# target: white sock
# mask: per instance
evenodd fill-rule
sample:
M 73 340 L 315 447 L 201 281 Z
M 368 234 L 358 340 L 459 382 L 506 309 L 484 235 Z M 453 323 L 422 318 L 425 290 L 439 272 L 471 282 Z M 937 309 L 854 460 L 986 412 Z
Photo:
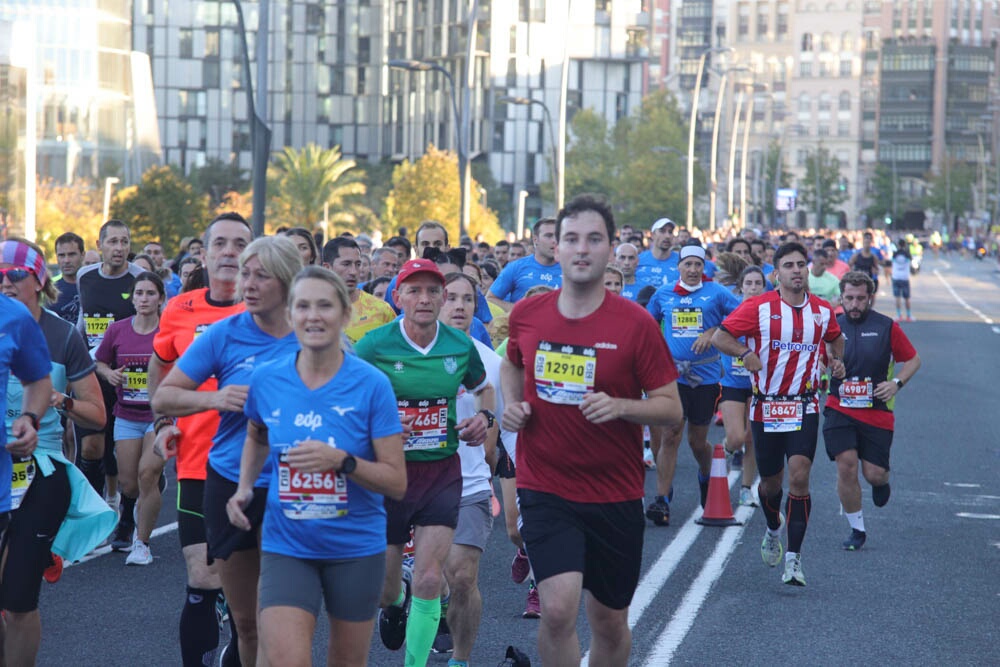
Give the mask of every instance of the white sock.
M 859 510 L 858 512 L 852 513 L 845 513 L 847 519 L 851 528 L 864 532 L 865 532 L 865 528 L 863 515 L 863 511 Z

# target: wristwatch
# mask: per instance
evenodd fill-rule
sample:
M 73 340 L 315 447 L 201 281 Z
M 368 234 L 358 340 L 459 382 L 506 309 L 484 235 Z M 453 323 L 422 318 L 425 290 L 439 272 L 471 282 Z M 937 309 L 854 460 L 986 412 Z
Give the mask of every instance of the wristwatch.
M 901 389 L 904 385 L 904 383 L 900 378 L 896 377 L 891 380 L 896 384 L 898 389 Z
M 349 474 L 353 473 L 356 469 L 357 465 L 357 459 L 352 455 L 348 454 L 344 459 L 342 463 L 338 472 L 341 474 Z
M 74 399 L 67 395 L 63 395 L 62 405 L 60 409 L 65 412 L 72 411 L 74 406 Z
M 494 414 L 490 410 L 486 409 L 482 409 L 478 413 L 485 415 L 488 421 L 487 426 L 488 429 L 492 428 L 495 424 L 496 418 Z
M 29 411 L 25 411 L 21 413 L 21 417 L 28 417 L 33 427 L 36 432 L 40 429 L 40 419 L 38 415 Z

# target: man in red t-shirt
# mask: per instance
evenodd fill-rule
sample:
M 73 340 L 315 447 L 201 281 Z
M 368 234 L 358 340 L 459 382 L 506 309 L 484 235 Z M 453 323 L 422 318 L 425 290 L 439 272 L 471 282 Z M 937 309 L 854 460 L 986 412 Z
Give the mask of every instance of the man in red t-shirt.
M 556 232 L 564 288 L 517 303 L 509 316 L 510 338 L 500 373 L 505 402 L 503 428 L 518 432 L 517 485 L 524 543 L 537 582 L 543 610 L 538 637 L 539 652 L 545 665 L 578 665 L 581 657 L 575 624 L 583 588 L 588 591 L 587 614 L 593 634 L 591 663 L 603 665 L 626 665 L 632 645 L 627 610 L 639 579 L 644 529 L 643 505 L 644 480 L 642 424 L 676 425 L 682 421 L 682 410 L 676 384 L 677 372 L 664 339 L 651 315 L 630 301 L 607 292 L 602 283 L 615 229 L 610 207 L 591 196 L 579 196 L 558 213 Z
M 785 459 L 789 469 L 789 493 L 786 509 L 788 520 L 788 552 L 785 557 L 784 584 L 805 586 L 800 553 L 811 509 L 809 478 L 818 438 L 818 386 L 821 354 L 825 345 L 832 377 L 843 378 L 845 370 L 843 360 L 844 340 L 830 303 L 807 292 L 807 251 L 799 242 L 788 242 L 779 247 L 773 257 L 780 289 L 746 300 L 725 319 L 713 337 L 713 344 L 723 353 L 740 359 L 752 376 L 751 428 L 760 477 L 758 493 L 768 528 L 761 547 L 762 559 L 772 568 L 780 562 L 784 550 L 779 533 L 785 519 L 780 510 Z M 737 339 L 746 336 L 746 345 Z
M 872 500 L 877 507 L 883 507 L 889 500 L 889 457 L 894 425 L 893 409 L 895 395 L 920 368 L 921 359 L 900 326 L 890 318 L 871 309 L 876 284 L 864 272 L 848 272 L 840 281 L 840 290 L 845 312 L 837 317 L 846 339 L 844 358 L 847 373 L 843 380 L 833 379 L 826 403 L 823 432 L 827 453 L 837 463 L 839 496 L 852 533 L 843 544 L 844 549 L 854 551 L 862 547 L 867 539 L 861 506 L 861 489 L 858 478 L 858 462 L 861 458 L 863 476 L 872 486 Z M 903 365 L 895 374 L 897 362 Z

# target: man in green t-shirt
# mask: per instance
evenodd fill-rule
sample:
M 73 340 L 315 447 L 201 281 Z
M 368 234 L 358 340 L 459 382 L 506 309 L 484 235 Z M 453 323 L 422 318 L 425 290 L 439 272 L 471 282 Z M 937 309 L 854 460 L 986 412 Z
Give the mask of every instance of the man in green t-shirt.
M 808 277 L 808 286 L 809 292 L 827 301 L 835 308 L 840 305 L 840 290 L 839 279 L 827 270 L 828 266 L 832 264 L 835 257 L 831 257 L 829 251 L 822 249 L 813 250 L 812 263 Z
M 406 664 L 424 665 L 439 625 L 443 565 L 450 548 L 458 518 L 462 489 L 461 463 L 457 451 L 460 439 L 470 444 L 482 444 L 494 418 L 486 409 L 456 424 L 455 401 L 461 386 L 475 394 L 478 409 L 485 398 L 492 404 L 494 390 L 486 378 L 485 369 L 471 340 L 463 333 L 437 321 L 445 296 L 444 277 L 433 261 L 418 259 L 406 262 L 400 272 L 392 298 L 403 310 L 403 318 L 369 332 L 355 345 L 356 354 L 386 374 L 392 384 L 407 437 L 404 447 L 407 464 L 408 491 L 402 501 L 385 500 L 387 524 L 386 576 L 379 618 L 380 637 L 388 649 L 397 650 L 406 639 Z M 403 548 L 414 527 L 414 559 L 412 592 L 407 582 L 401 582 Z M 408 619 L 406 601 L 412 596 Z

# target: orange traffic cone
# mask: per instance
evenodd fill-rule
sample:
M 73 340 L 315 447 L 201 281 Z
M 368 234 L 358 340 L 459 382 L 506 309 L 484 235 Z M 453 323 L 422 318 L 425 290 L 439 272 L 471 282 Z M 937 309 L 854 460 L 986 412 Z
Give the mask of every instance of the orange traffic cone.
M 734 518 L 730 498 L 725 454 L 723 444 L 716 444 L 714 449 L 710 480 L 706 503 L 702 517 L 695 521 L 702 525 L 723 527 L 743 524 Z

